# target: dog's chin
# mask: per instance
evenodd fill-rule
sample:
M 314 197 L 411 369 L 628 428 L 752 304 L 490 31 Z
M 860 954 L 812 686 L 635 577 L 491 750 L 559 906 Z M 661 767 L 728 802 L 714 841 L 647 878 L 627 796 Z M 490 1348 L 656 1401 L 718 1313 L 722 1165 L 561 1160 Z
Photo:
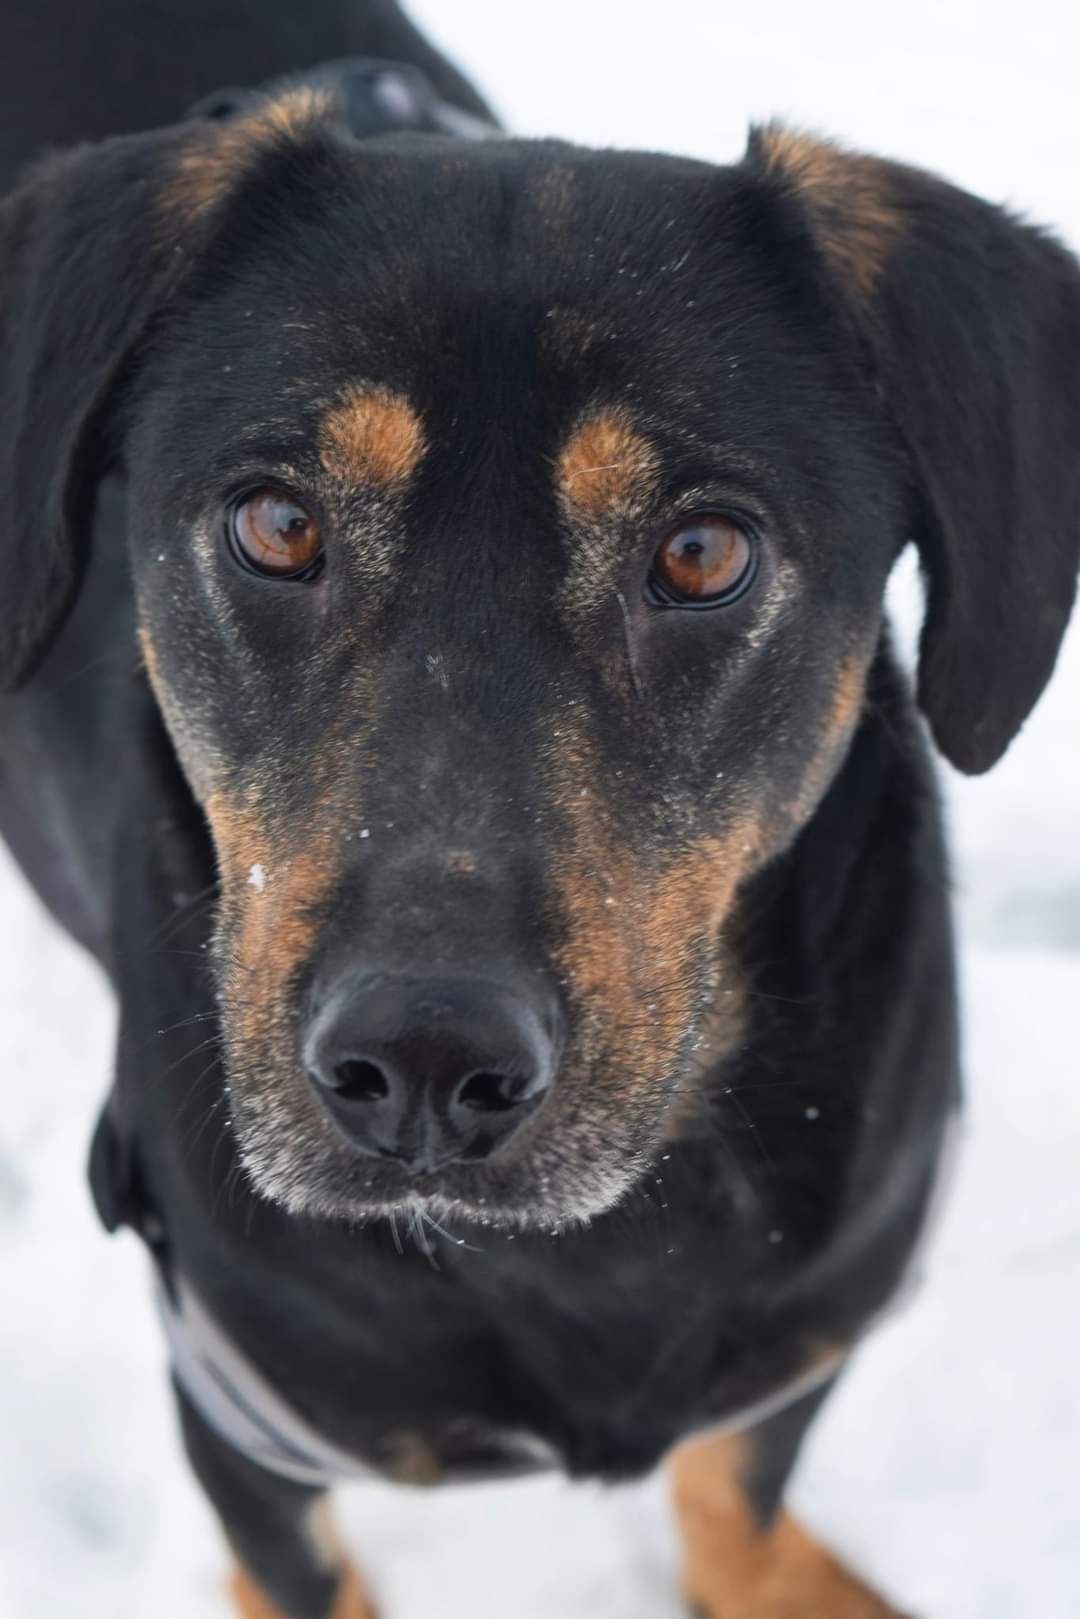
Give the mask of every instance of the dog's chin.
M 450 1228 L 473 1225 L 517 1231 L 555 1232 L 584 1225 L 616 1206 L 640 1180 L 650 1155 L 625 1143 L 621 1153 L 609 1141 L 591 1152 L 578 1140 L 569 1154 L 553 1139 L 539 1138 L 527 1153 L 477 1164 L 453 1165 L 431 1174 L 412 1174 L 398 1165 L 359 1154 L 311 1122 L 297 1123 L 285 1133 L 275 1129 L 257 1102 L 248 1104 L 233 1097 L 232 1126 L 243 1165 L 256 1193 L 295 1216 L 357 1225 L 404 1213 Z

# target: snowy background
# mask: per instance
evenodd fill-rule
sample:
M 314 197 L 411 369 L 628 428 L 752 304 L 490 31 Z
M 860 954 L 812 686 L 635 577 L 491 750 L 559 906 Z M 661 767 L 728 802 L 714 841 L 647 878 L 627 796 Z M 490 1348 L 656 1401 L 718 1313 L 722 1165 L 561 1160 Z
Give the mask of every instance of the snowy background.
M 1051 691 L 1004 763 L 988 780 L 949 783 L 962 927 L 970 1101 L 969 1142 L 921 1296 L 874 1338 L 813 1436 L 793 1492 L 801 1512 L 922 1619 L 1075 1619 L 1080 1612 L 1080 1522 L 1075 1467 L 1080 1448 L 1080 1081 L 1075 1024 L 1080 1008 L 1080 635 L 1074 630 Z M 48 922 L 0 858 L 0 1058 L 5 1104 L 0 1114 L 0 1619 L 225 1619 L 217 1529 L 180 1460 L 141 1257 L 131 1236 L 109 1242 L 94 1223 L 82 1173 L 90 1122 L 108 1079 L 113 1016 L 96 973 Z M 740 153 L 748 120 L 779 114 L 934 169 L 1056 226 L 1080 248 L 1076 79 L 1080 10 L 1043 1 L 910 0 L 901 8 L 837 0 L 780 0 L 758 7 L 671 0 L 658 7 L 619 0 L 413 0 L 412 13 L 472 71 L 518 131 L 679 151 L 724 161 Z M 548 1482 L 423 1496 L 368 1487 L 344 1497 L 347 1530 L 391 1619 L 677 1619 L 671 1537 L 658 1484 L 607 1495 Z M 899 609 L 911 621 L 914 591 L 906 584 Z

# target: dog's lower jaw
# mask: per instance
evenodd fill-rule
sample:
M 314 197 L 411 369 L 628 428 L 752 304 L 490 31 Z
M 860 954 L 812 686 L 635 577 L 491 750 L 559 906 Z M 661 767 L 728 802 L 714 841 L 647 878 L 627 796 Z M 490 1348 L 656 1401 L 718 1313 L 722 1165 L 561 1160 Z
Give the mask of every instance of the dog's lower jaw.
M 522 1233 L 532 1231 L 553 1234 L 585 1225 L 610 1210 L 638 1185 L 653 1155 L 629 1147 L 606 1163 L 579 1151 L 572 1160 L 562 1157 L 557 1144 L 543 1145 L 525 1163 L 470 1167 L 449 1175 L 412 1180 L 372 1159 L 359 1158 L 320 1126 L 298 1124 L 274 1107 L 240 1096 L 230 1091 L 230 1128 L 251 1189 L 292 1216 L 360 1226 L 375 1220 L 399 1218 L 458 1223 Z M 664 1144 L 656 1127 L 657 1147 Z

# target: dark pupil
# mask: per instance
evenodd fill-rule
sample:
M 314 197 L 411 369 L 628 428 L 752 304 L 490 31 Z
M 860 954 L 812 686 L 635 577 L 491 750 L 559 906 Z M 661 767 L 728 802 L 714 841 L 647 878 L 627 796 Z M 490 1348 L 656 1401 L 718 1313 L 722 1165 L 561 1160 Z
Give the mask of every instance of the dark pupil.
M 272 531 L 284 536 L 296 535 L 306 528 L 307 520 L 304 514 L 296 507 L 290 504 L 274 502 L 269 505 L 267 516 L 269 520 L 268 525 Z
M 705 548 L 705 543 L 699 539 L 691 539 L 689 538 L 684 541 L 683 548 L 683 554 L 690 556 L 699 556 L 704 554 Z

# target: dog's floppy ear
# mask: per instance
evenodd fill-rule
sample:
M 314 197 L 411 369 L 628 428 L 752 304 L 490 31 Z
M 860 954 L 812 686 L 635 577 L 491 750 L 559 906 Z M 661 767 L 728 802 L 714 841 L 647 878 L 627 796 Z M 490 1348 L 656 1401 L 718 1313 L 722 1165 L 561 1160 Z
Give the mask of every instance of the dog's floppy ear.
M 145 134 L 121 137 L 49 158 L 0 204 L 0 482 L 6 493 L 7 517 L 0 530 L 0 691 L 14 689 L 30 674 L 56 634 L 74 600 L 85 561 L 94 490 L 117 456 L 116 405 L 137 364 L 140 341 L 184 278 L 232 190 L 277 151 L 290 147 L 336 111 L 329 91 L 298 85 L 271 95 L 251 97 L 251 105 L 226 122 L 193 121 Z
M 0 528 L 0 690 L 14 689 L 34 668 L 70 609 L 84 565 L 90 509 L 96 484 L 112 456 L 106 406 L 135 343 L 175 274 L 179 253 L 156 204 L 163 169 L 179 140 L 172 132 L 107 142 L 49 159 L 0 205 L 0 481 L 6 492 L 7 516 Z
M 915 169 L 843 152 L 831 144 L 774 127 L 754 132 L 746 162 L 758 178 L 798 209 L 835 288 L 839 288 L 869 350 L 879 389 L 906 447 L 912 482 L 912 527 L 929 589 L 920 655 L 919 700 L 942 752 L 960 769 L 976 774 L 996 763 L 1036 702 L 1052 671 L 1074 598 L 1080 559 L 1080 265 L 1055 241 L 1002 211 Z

